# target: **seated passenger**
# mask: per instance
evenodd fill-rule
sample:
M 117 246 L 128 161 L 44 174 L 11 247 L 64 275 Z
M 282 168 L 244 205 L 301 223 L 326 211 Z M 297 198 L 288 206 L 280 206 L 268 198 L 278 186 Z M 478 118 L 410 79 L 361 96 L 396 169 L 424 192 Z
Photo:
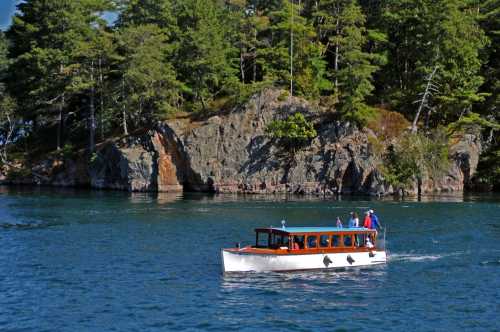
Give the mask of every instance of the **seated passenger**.
M 299 250 L 300 248 L 298 243 L 296 242 L 294 242 L 293 245 L 293 250 Z

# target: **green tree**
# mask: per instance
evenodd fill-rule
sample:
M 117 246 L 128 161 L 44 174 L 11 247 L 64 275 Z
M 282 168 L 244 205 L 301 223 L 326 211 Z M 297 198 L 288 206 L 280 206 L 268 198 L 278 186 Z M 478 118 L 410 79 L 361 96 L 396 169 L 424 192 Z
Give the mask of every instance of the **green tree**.
M 123 115 L 122 121 L 124 133 L 128 134 L 127 119 L 136 127 L 153 124 L 157 120 L 161 119 L 177 110 L 180 102 L 180 83 L 177 81 L 173 65 L 166 61 L 172 48 L 166 42 L 167 37 L 161 28 L 153 24 L 126 27 L 121 29 L 118 36 L 119 50 L 121 57 L 119 64 L 122 78 L 119 83 L 122 95 Z
M 69 68 L 72 73 L 71 78 L 71 83 L 67 90 L 74 94 L 78 93 L 87 97 L 88 103 L 88 114 L 89 148 L 91 153 L 95 150 L 95 145 L 97 124 L 96 115 L 96 108 L 97 100 L 99 97 L 100 111 L 100 116 L 101 134 L 102 132 L 105 94 L 104 89 L 104 77 L 112 57 L 115 50 L 112 40 L 112 34 L 107 31 L 106 22 L 101 17 L 101 13 L 114 8 L 107 0 L 82 0 L 82 6 L 81 11 L 85 24 L 70 56 L 71 60 L 71 64 Z
M 419 192 L 424 177 L 426 176 L 434 180 L 437 180 L 444 175 L 449 166 L 448 149 L 448 137 L 442 130 L 435 130 L 428 136 L 418 133 L 411 133 L 402 137 L 388 149 L 384 165 L 382 172 L 386 181 L 398 190 L 404 190 L 408 189 L 416 182 Z
M 480 2 L 480 10 L 479 21 L 486 35 L 491 40 L 487 48 L 487 59 L 483 62 L 482 73 L 485 78 L 481 91 L 490 94 L 481 106 L 483 115 L 487 116 L 492 120 L 500 121 L 500 93 L 500 12 L 500 2 L 493 0 Z
M 360 7 L 355 0 L 324 0 L 319 2 L 317 9 L 314 13 L 317 28 L 320 40 L 326 45 L 326 54 L 329 59 L 331 76 L 334 82 L 335 94 L 338 99 L 340 111 L 347 118 L 363 124 L 371 115 L 372 109 L 366 104 L 365 99 L 373 91 L 372 77 L 379 64 L 383 63 L 383 56 L 365 51 L 368 41 L 368 33 L 365 27 L 365 17 Z
M 178 70 L 179 78 L 185 85 L 184 91 L 195 110 L 200 108 L 204 110 L 208 109 L 210 101 L 219 96 L 230 93 L 238 81 L 237 75 L 238 69 L 238 51 L 229 43 L 230 25 L 224 7 L 214 0 L 203 1 L 199 0 L 187 0 L 174 5 L 174 13 L 177 18 L 179 29 L 178 37 L 179 47 L 175 57 L 175 66 Z
M 270 22 L 267 34 L 269 47 L 259 49 L 264 79 L 268 80 L 281 87 L 289 87 L 292 94 L 296 94 L 311 98 L 317 98 L 325 91 L 331 90 L 331 84 L 326 78 L 326 62 L 323 57 L 324 49 L 320 42 L 316 41 L 316 34 L 312 25 L 302 14 L 303 7 L 293 1 L 283 0 L 278 8 L 268 14 Z
M 162 29 L 166 29 L 165 33 L 169 34 L 169 36 L 176 32 L 177 23 L 173 13 L 173 5 L 171 0 L 117 0 L 120 13 L 117 24 L 118 27 L 133 26 L 152 24 L 156 25 Z
M 317 136 L 317 133 L 312 123 L 307 120 L 302 113 L 297 112 L 283 120 L 274 120 L 265 128 L 268 135 L 288 147 L 295 148 L 301 146 L 311 139 Z
M 11 42 L 10 55 L 14 60 L 9 72 L 9 89 L 19 102 L 19 108 L 25 121 L 33 123 L 33 130 L 35 134 L 39 128 L 51 127 L 57 122 L 57 148 L 61 149 L 67 107 L 72 96 L 70 92 L 74 73 L 71 69 L 73 62 L 73 53 L 88 30 L 88 9 L 95 0 L 47 0 L 43 1 L 29 0 L 19 4 L 17 13 L 13 18 L 13 23 L 6 34 Z
M 3 32 L 0 32 L 0 161 L 4 164 L 8 163 L 8 156 L 7 151 L 14 138 L 16 130 L 16 125 L 17 121 L 15 112 L 16 108 L 15 102 L 6 91 L 4 82 L 10 62 L 7 56 L 8 44 Z
M 480 53 L 486 42 L 482 31 L 477 24 L 471 11 L 466 10 L 466 1 L 448 0 L 431 1 L 427 0 L 387 1 L 382 14 L 385 29 L 389 37 L 389 62 L 381 76 L 382 80 L 379 84 L 384 85 L 386 95 L 392 106 L 406 113 L 409 117 L 413 117 L 417 108 L 414 103 L 425 90 L 431 73 L 437 68 L 434 79 L 437 90 L 428 102 L 426 118 L 434 111 L 435 115 L 434 123 L 448 123 L 454 121 L 462 114 L 470 110 L 473 103 L 480 101 L 484 97 L 477 92 L 484 79 L 478 74 L 481 65 Z

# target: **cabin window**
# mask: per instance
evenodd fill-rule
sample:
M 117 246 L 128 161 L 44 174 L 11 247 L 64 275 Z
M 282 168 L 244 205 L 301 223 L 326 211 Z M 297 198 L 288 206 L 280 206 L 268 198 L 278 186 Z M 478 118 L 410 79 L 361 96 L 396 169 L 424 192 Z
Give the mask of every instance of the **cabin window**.
M 268 248 L 269 244 L 269 233 L 259 232 L 257 232 L 256 235 L 256 247 L 259 248 Z
M 287 247 L 288 249 L 288 235 L 279 234 L 273 233 L 271 237 L 271 243 L 269 247 L 272 248 L 276 249 L 284 247 Z
M 325 247 L 329 247 L 329 236 L 327 235 L 321 235 L 320 238 L 320 247 L 325 248 Z
M 334 247 L 339 247 L 340 243 L 340 236 L 338 235 L 332 235 L 331 246 Z
M 307 247 L 310 248 L 316 248 L 317 246 L 317 236 L 315 235 L 313 236 L 308 236 L 307 239 Z
M 343 238 L 343 243 L 345 247 L 351 247 L 353 242 L 352 239 L 352 235 L 344 235 Z
M 285 247 L 288 248 L 288 244 L 289 240 L 287 235 L 281 235 L 277 237 L 277 246 L 281 248 Z
M 305 236 L 303 235 L 296 235 L 293 240 L 294 242 L 294 248 L 292 249 L 304 249 L 304 244 Z

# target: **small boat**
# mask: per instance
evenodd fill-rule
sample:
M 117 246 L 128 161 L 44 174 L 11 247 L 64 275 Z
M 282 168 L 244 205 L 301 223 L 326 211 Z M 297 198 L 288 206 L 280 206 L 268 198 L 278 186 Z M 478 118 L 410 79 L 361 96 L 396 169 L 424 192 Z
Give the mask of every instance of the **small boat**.
M 282 227 L 256 228 L 255 233 L 256 238 L 254 246 L 248 246 L 222 249 L 222 266 L 224 272 L 267 271 L 288 271 L 318 269 L 332 269 L 359 266 L 368 266 L 386 263 L 385 238 L 385 232 L 380 240 L 376 230 L 364 228 L 312 227 L 285 227 L 284 222 Z

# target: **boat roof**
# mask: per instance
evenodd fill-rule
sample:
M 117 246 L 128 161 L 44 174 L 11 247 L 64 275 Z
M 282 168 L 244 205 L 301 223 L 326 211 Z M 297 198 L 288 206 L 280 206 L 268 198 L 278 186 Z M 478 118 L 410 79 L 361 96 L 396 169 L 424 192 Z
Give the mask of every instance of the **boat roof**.
M 352 231 L 356 232 L 363 231 L 374 231 L 374 230 L 362 227 L 352 228 L 328 227 L 283 227 L 285 228 L 279 227 L 270 227 L 268 228 L 257 228 L 256 231 L 264 232 L 270 230 L 279 232 L 294 233 L 316 233 L 339 232 L 347 232 Z

